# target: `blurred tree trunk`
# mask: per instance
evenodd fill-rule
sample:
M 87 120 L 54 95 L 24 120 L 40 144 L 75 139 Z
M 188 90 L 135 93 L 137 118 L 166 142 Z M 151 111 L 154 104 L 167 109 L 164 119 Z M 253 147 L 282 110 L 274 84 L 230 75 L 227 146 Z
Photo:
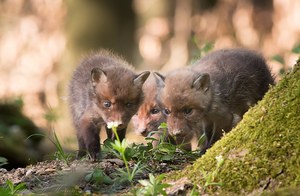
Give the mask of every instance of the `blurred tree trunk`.
M 107 48 L 121 54 L 128 60 L 132 61 L 132 52 L 135 45 L 134 39 L 135 25 L 135 15 L 132 6 L 132 0 L 116 1 L 118 0 L 101 0 L 75 1 L 69 0 L 67 3 L 67 7 L 68 13 L 66 17 L 66 27 L 68 46 L 69 50 L 78 54 L 82 54 L 90 51 L 91 50 L 96 50 L 100 48 Z
M 59 71 L 58 70 L 60 81 L 60 96 L 64 98 L 65 102 L 61 103 L 60 111 L 61 113 L 56 129 L 61 133 L 57 134 L 65 139 L 72 139 L 76 138 L 71 125 L 68 109 L 67 95 L 68 85 L 72 73 L 82 57 L 92 51 L 96 51 L 100 49 L 108 49 L 122 56 L 131 63 L 133 62 L 133 52 L 136 45 L 134 40 L 135 24 L 135 14 L 132 5 L 132 0 L 124 0 L 120 1 L 116 0 L 96 0 L 78 1 L 68 0 L 66 2 L 67 12 L 65 28 L 66 28 L 66 32 L 67 48 L 58 67 Z M 73 142 L 75 149 L 77 144 Z
M 170 57 L 168 61 L 161 70 L 164 71 L 168 71 L 185 66 L 188 62 L 189 53 L 188 48 L 188 44 L 191 34 L 191 19 L 190 21 L 192 14 L 192 0 L 187 0 L 183 1 L 181 0 L 177 0 L 176 3 L 175 11 L 174 16 L 174 35 L 172 39 L 171 38 L 170 49 Z

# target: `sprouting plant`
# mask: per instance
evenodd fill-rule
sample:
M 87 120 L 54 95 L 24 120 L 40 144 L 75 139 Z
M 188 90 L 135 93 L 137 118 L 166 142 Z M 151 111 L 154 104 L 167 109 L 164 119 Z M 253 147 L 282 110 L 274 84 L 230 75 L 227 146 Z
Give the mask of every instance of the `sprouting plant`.
M 163 122 L 163 124 L 162 122 L 158 128 L 159 129 L 161 129 L 163 133 L 160 137 L 159 139 L 159 143 L 163 143 L 164 142 L 166 137 L 167 137 L 167 123 Z
M 44 135 L 45 134 L 33 134 L 29 136 L 26 140 L 30 138 L 30 137 L 37 136 L 47 137 L 51 142 L 52 143 L 53 143 L 57 150 L 54 155 L 57 159 L 61 160 L 68 165 L 70 164 L 70 160 L 71 156 L 70 154 L 65 153 L 59 140 L 57 136 L 55 131 L 53 131 L 53 135 L 52 137 Z
M 128 181 L 131 183 L 132 183 L 134 178 L 136 175 L 137 174 L 141 172 L 140 163 L 140 162 L 134 166 L 133 170 L 131 171 L 129 167 L 128 161 L 126 156 L 126 152 L 128 152 L 128 144 L 125 138 L 123 141 L 120 141 L 117 131 L 118 122 L 112 122 L 107 124 L 107 127 L 112 130 L 115 135 L 117 140 L 113 141 L 115 142 L 111 144 L 114 150 L 115 150 L 119 153 L 119 157 L 123 160 L 124 164 L 125 164 L 126 172 L 125 172 L 121 169 L 118 170 L 119 173 L 117 174 L 119 177 L 119 183 L 123 183 L 124 181 Z
M 118 170 L 113 173 L 114 177 L 114 184 L 117 185 L 126 183 L 130 182 L 132 184 L 139 174 L 145 171 L 152 171 L 161 170 L 160 165 L 156 162 L 168 162 L 172 165 L 168 166 L 174 169 L 177 168 L 176 163 L 174 163 L 174 159 L 178 162 L 186 163 L 187 160 L 194 160 L 197 156 L 191 152 L 184 152 L 177 149 L 177 146 L 172 144 L 165 139 L 167 132 L 166 123 L 161 124 L 160 129 L 160 134 L 162 130 L 166 133 L 161 134 L 161 138 L 157 140 L 156 137 L 145 145 L 143 144 L 128 144 L 126 140 L 120 141 L 117 132 L 117 127 L 118 123 L 108 123 L 108 128 L 112 130 L 116 137 L 116 141 L 107 140 L 105 141 L 102 149 L 102 153 L 112 154 L 124 161 L 125 168 L 116 169 Z M 129 159 L 135 163 L 133 167 L 129 167 Z M 154 148 L 152 141 L 155 140 L 159 142 Z M 149 163 L 152 162 L 153 164 Z
M 70 155 L 66 153 L 65 153 L 57 136 L 55 131 L 53 131 L 53 139 L 50 139 L 50 140 L 55 146 L 57 150 L 55 154 L 56 158 L 60 159 L 58 160 L 63 160 L 68 166 L 70 162 Z
M 140 173 L 142 173 L 142 171 L 144 168 L 144 166 L 141 166 L 141 162 L 137 162 L 139 163 L 135 164 L 131 172 L 126 171 L 122 170 L 124 169 L 118 168 L 116 173 L 113 174 L 118 177 L 116 178 L 115 182 L 117 184 L 124 184 L 128 182 L 132 183 L 135 177 Z
M 14 183 L 12 181 L 8 180 L 6 182 L 7 189 L 9 189 L 9 193 L 10 195 L 14 195 L 18 193 L 20 191 L 25 189 L 26 188 L 26 184 L 25 183 L 21 183 L 17 185 L 14 185 Z
M 128 142 L 127 144 L 126 139 L 122 139 L 124 140 L 121 142 L 118 135 L 117 130 L 118 123 L 114 122 L 110 122 L 112 123 L 108 123 L 107 126 L 109 129 L 113 129 L 112 130 L 115 135 L 117 140 L 112 144 L 112 147 L 117 151 L 118 151 L 121 157 L 124 162 L 126 169 L 128 173 L 128 176 L 130 176 L 130 172 L 127 159 L 126 158 L 125 153 L 127 146 L 128 148 Z
M 149 164 L 149 159 L 153 162 L 169 162 L 174 165 L 173 160 L 185 162 L 188 160 L 194 160 L 200 155 L 196 151 L 192 151 L 192 152 L 181 150 L 180 146 L 177 146 L 171 143 L 171 141 L 166 140 L 167 133 L 167 127 L 166 123 L 163 123 L 159 126 L 160 130 L 160 138 L 151 138 L 150 135 L 146 137 L 147 143 L 145 144 L 132 144 L 126 151 L 126 157 L 128 157 L 132 160 L 139 161 L 143 164 L 147 165 L 147 169 L 153 171 L 157 168 L 159 171 L 158 164 Z M 154 146 L 152 141 L 157 141 L 157 144 Z
M 149 176 L 149 180 L 139 180 L 139 182 L 143 187 L 137 190 L 136 189 L 135 195 L 143 195 L 148 196 L 157 195 L 161 195 L 159 194 L 166 196 L 164 195 L 168 195 L 167 194 L 165 189 L 171 185 L 164 183 L 162 183 L 162 179 L 164 178 L 164 175 L 160 175 L 155 178 L 153 175 L 153 174 L 150 173 Z
M 220 170 L 220 169 L 224 162 L 224 159 L 221 154 L 220 156 L 216 156 L 215 158 L 217 162 L 216 168 L 213 172 L 209 173 L 202 172 L 204 177 L 205 181 L 204 187 L 206 188 L 210 186 L 222 186 L 222 183 L 220 182 L 216 182 L 216 178 Z
M 173 159 L 177 152 L 176 150 L 176 146 L 170 143 L 159 143 L 156 147 L 151 150 L 151 153 L 153 157 L 153 159 L 160 161 L 168 161 Z

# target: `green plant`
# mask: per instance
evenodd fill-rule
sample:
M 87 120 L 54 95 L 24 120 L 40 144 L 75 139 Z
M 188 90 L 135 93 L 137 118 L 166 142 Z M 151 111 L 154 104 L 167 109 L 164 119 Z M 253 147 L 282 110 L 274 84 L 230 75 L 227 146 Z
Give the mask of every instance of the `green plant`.
M 167 136 L 167 123 L 163 122 L 159 125 L 158 129 L 162 130 L 163 135 L 162 133 L 159 139 L 159 143 L 164 143 L 166 139 L 165 139 Z
M 111 178 L 105 174 L 102 170 L 98 169 L 96 169 L 90 173 L 89 174 L 85 176 L 85 180 L 88 182 L 92 182 L 98 184 L 103 184 L 101 183 L 108 184 L 112 184 L 113 182 Z
M 65 153 L 57 136 L 55 131 L 53 131 L 53 139 L 50 139 L 50 140 L 55 146 L 57 150 L 55 153 L 55 157 L 59 159 L 59 160 L 63 160 L 68 166 L 70 163 L 70 156 L 72 155 Z
M 160 172 L 166 169 L 174 168 L 172 169 L 180 168 L 190 160 L 195 160 L 196 157 L 199 157 L 199 153 L 190 152 L 186 152 L 179 149 L 174 145 L 169 142 L 165 139 L 166 135 L 167 127 L 165 123 L 162 123 L 160 127 L 161 131 L 165 131 L 159 139 L 149 137 L 145 138 L 149 141 L 147 144 L 128 144 L 126 140 L 120 141 L 117 131 L 117 123 L 109 123 L 107 128 L 111 128 L 116 137 L 116 141 L 109 140 L 109 139 L 105 141 L 102 147 L 102 156 L 109 157 L 113 155 L 124 161 L 125 168 L 119 168 L 114 172 L 111 175 L 114 182 L 113 187 L 117 187 L 122 184 L 130 183 L 132 186 L 134 181 L 139 177 L 144 176 L 139 174 L 151 172 Z M 90 174 L 86 177 L 93 180 L 94 176 L 102 176 L 102 174 L 97 171 Z M 161 167 L 161 163 L 169 163 L 167 167 Z M 153 147 L 153 141 L 158 141 L 157 145 Z M 154 179 L 151 178 L 151 183 L 155 186 Z M 129 160 L 132 165 L 132 167 L 129 167 Z
M 165 143 L 160 143 L 154 148 L 150 150 L 150 151 L 152 155 L 154 160 L 161 161 L 167 161 L 171 160 L 175 158 L 177 152 L 176 147 L 176 146 L 170 143 L 167 143 L 163 142 Z
M 57 150 L 54 154 L 54 155 L 57 159 L 61 160 L 66 164 L 69 166 L 70 164 L 70 160 L 72 156 L 71 154 L 65 153 L 59 140 L 57 136 L 55 131 L 53 131 L 53 136 L 51 137 L 44 134 L 33 134 L 26 138 L 26 140 L 30 138 L 30 137 L 37 136 L 47 137 L 54 145 Z
M 120 184 L 127 184 L 125 183 L 130 182 L 132 186 L 133 185 L 132 183 L 136 176 L 143 171 L 144 167 L 143 165 L 142 167 L 140 162 L 136 163 L 138 164 L 135 164 L 131 172 L 125 171 L 121 168 L 118 168 L 116 173 L 114 173 L 114 176 L 116 176 L 115 184 L 119 185 Z
M 192 159 L 196 158 L 195 155 L 195 153 L 186 151 L 181 147 L 185 145 L 184 144 L 176 145 L 172 144 L 171 142 L 166 140 L 167 134 L 167 124 L 165 123 L 161 123 L 159 127 L 163 132 L 158 141 L 158 144 L 154 147 L 149 150 L 151 153 L 151 158 L 156 160 L 159 161 L 168 161 L 176 159 L 176 156 L 181 152 L 183 156 L 189 159 L 192 158 Z M 199 143 L 204 141 L 202 136 L 199 140 Z
M 150 155 L 151 153 L 152 158 L 158 161 L 166 161 L 171 160 L 176 152 L 176 146 L 170 143 L 171 142 L 166 142 L 167 132 L 167 125 L 164 121 L 163 124 L 162 122 L 158 128 L 158 129 L 162 130 L 162 133 L 159 138 L 157 144 L 154 148 L 152 144 L 151 147 L 153 148 L 149 149 Z M 158 139 L 152 138 L 148 138 L 149 141 L 153 141 Z
M 117 140 L 114 141 L 114 143 L 111 143 L 113 149 L 117 151 L 119 153 L 116 155 L 122 159 L 125 165 L 126 171 L 122 170 L 124 169 L 120 169 L 116 170 L 119 172 L 116 175 L 119 177 L 117 181 L 119 182 L 117 183 L 123 183 L 127 181 L 129 181 L 131 184 L 133 181 L 135 176 L 139 173 L 140 173 L 142 168 L 139 168 L 140 164 L 140 162 L 137 163 L 134 167 L 132 171 L 130 170 L 127 157 L 129 153 L 125 153 L 131 151 L 126 149 L 130 149 L 128 148 L 128 144 L 125 138 L 123 141 L 120 141 L 117 131 L 117 129 L 118 123 L 112 122 L 107 125 L 108 128 L 112 129 L 112 130 L 115 135 Z
M 11 195 L 10 192 L 7 187 L 1 186 L 0 187 L 0 195 Z
M 8 190 L 8 192 L 10 195 L 14 195 L 21 191 L 22 189 L 23 191 L 26 187 L 26 184 L 25 183 L 21 183 L 17 185 L 14 185 L 14 183 L 12 181 L 8 180 L 6 182 L 6 190 Z
M 199 157 L 199 151 L 185 151 L 180 149 L 180 146 L 177 146 L 169 142 L 165 139 L 165 134 L 161 134 L 161 138 L 156 138 L 146 137 L 147 143 L 145 144 L 134 144 L 134 143 L 130 145 L 126 148 L 125 153 L 127 161 L 130 160 L 136 162 L 140 162 L 140 165 L 147 171 L 155 172 L 159 172 L 163 169 L 159 163 L 168 163 L 168 168 L 178 169 L 189 161 L 194 160 Z M 109 149 L 112 143 L 108 142 L 104 142 L 104 150 Z M 162 123 L 159 129 L 166 129 L 166 124 Z M 112 151 L 114 155 L 115 153 L 117 157 L 120 157 L 120 153 Z M 154 146 L 152 141 L 157 141 L 157 144 Z
M 137 189 L 135 193 L 133 194 L 138 195 L 150 196 L 161 195 L 159 194 L 166 196 L 167 194 L 165 189 L 168 187 L 170 187 L 170 185 L 165 183 L 162 183 L 162 179 L 164 178 L 164 175 L 160 175 L 155 178 L 153 174 L 150 173 L 149 176 L 149 180 L 139 180 L 139 183 L 144 187 Z

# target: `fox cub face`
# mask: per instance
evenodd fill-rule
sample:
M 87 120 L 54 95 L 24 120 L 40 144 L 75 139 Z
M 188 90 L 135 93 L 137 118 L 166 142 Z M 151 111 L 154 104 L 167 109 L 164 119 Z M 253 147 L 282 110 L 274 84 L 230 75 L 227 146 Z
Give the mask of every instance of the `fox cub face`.
M 201 130 L 202 126 L 202 118 L 204 118 L 205 111 L 210 107 L 211 100 L 210 79 L 208 74 L 198 74 L 192 70 L 186 69 L 181 69 L 172 72 L 168 74 L 166 78 L 161 78 L 164 82 L 164 87 L 161 93 L 160 97 L 164 107 L 163 112 L 167 118 L 168 131 L 170 135 L 174 136 L 178 142 L 188 142 L 191 140 L 195 133 L 197 133 Z
M 131 118 L 136 112 L 143 99 L 142 92 L 142 86 L 149 74 L 149 72 L 144 72 L 138 75 L 130 72 L 122 74 L 122 70 L 111 70 L 104 71 L 98 68 L 94 68 L 91 73 L 92 82 L 93 90 L 93 97 L 98 108 L 98 111 L 103 119 L 105 123 L 112 122 L 118 122 L 119 124 L 118 128 L 122 129 L 122 128 L 126 127 Z M 119 80 L 121 73 L 122 75 L 122 81 Z
M 158 99 L 158 95 L 160 90 L 161 90 L 162 85 L 160 81 L 154 74 L 151 74 L 145 82 L 143 87 L 144 99 L 138 110 L 138 112 L 134 115 L 132 119 L 133 123 L 136 133 L 141 135 L 145 137 L 149 135 L 149 133 L 159 131 L 159 127 L 162 122 L 165 122 L 165 117 L 162 112 L 162 108 Z
M 137 133 L 145 137 L 149 135 L 149 133 L 153 132 L 158 131 L 158 127 L 159 127 L 161 123 L 165 122 L 165 119 L 162 113 L 162 111 L 160 107 L 155 103 L 151 102 L 146 102 L 148 103 L 143 103 L 140 107 L 137 113 L 133 117 L 133 123 L 136 133 Z

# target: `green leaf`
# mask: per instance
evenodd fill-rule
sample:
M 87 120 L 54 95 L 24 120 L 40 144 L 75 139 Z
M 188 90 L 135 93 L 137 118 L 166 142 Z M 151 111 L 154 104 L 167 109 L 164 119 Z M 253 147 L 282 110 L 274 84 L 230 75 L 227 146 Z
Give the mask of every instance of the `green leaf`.
M 108 184 L 112 184 L 113 182 L 111 178 L 105 174 L 102 170 L 98 169 L 95 169 L 94 171 L 89 174 L 85 176 L 85 181 L 88 182 L 94 182 L 98 184 L 103 184 L 101 183 Z
M 155 138 L 151 137 L 146 137 L 145 140 L 148 141 L 152 142 L 153 141 L 159 141 Z
M 104 175 L 103 183 L 106 184 L 113 184 L 113 180 L 109 177 L 110 176 Z
M 26 188 L 26 184 L 25 183 L 22 183 L 18 184 L 15 188 L 15 190 L 22 190 Z
M 164 152 L 169 154 L 173 154 L 176 150 L 176 146 L 172 145 L 174 144 L 166 143 L 161 143 L 158 147 L 158 148 L 160 152 Z
M 151 172 L 149 175 L 149 179 L 152 184 L 155 184 L 155 178 L 153 174 Z
M 165 155 L 161 157 L 161 160 L 164 161 L 168 161 L 173 159 L 173 156 L 171 155 Z
M 11 195 L 10 191 L 6 188 L 1 186 L 0 187 L 0 195 Z
M 145 187 L 150 185 L 150 182 L 147 180 L 140 180 L 138 181 L 141 185 L 145 186 Z
M 14 189 L 14 185 L 12 181 L 8 180 L 7 179 L 6 184 L 10 189 L 12 192 Z
M 163 122 L 163 124 L 162 122 L 158 128 L 161 129 L 166 129 L 167 127 L 167 123 Z
M 91 173 L 85 176 L 85 181 L 88 182 L 92 181 L 93 175 L 93 173 Z

